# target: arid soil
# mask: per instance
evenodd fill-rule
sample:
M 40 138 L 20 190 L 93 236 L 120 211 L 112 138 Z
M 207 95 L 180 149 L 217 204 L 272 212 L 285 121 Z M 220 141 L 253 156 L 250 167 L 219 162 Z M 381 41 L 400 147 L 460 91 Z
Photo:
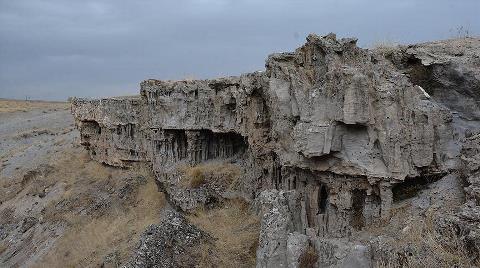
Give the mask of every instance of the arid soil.
M 78 143 L 78 133 L 74 128 L 69 103 L 28 102 L 0 100 L 0 267 L 93 267 L 109 264 L 115 266 L 127 259 L 138 240 L 140 233 L 150 224 L 158 222 L 161 211 L 165 204 L 163 195 L 159 192 L 150 174 L 142 169 L 130 170 L 115 169 L 90 160 L 86 151 Z
M 0 100 L 0 267 L 119 267 L 127 263 L 138 246 L 141 236 L 150 224 L 159 224 L 166 210 L 172 209 L 157 186 L 149 168 L 140 166 L 128 169 L 116 168 L 98 163 L 90 158 L 87 151 L 79 143 L 79 134 L 74 125 L 69 103 L 51 102 L 33 102 Z M 250 213 L 245 203 L 240 200 L 226 203 L 213 208 L 198 210 L 188 215 L 188 220 L 213 237 L 212 243 L 201 245 L 192 254 L 202 257 L 204 265 L 220 267 L 253 267 L 255 263 L 255 250 L 257 246 L 259 227 L 258 219 Z

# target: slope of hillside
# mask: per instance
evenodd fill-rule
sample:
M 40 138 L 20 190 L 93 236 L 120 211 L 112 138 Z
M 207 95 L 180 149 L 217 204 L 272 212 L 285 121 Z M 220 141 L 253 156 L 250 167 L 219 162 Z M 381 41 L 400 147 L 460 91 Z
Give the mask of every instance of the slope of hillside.
M 82 267 L 97 266 L 103 263 L 119 263 L 124 261 L 131 253 L 139 238 L 141 232 L 150 224 L 158 222 L 161 210 L 166 204 L 149 171 L 140 169 L 127 171 L 112 168 L 92 161 L 85 150 L 78 143 L 78 132 L 74 128 L 69 103 L 29 102 L 0 100 L 0 216 L 0 267 Z

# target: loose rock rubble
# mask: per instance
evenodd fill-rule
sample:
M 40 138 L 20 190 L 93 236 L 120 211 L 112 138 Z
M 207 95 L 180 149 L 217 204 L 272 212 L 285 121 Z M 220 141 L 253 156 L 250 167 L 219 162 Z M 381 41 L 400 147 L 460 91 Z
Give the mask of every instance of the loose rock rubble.
M 72 111 L 81 134 L 81 142 L 89 151 L 92 158 L 111 166 L 130 167 L 139 162 L 148 162 L 155 173 L 159 185 L 174 206 L 185 212 L 225 198 L 241 197 L 254 202 L 262 222 L 256 267 L 298 267 L 300 257 L 307 247 L 313 247 L 318 254 L 317 267 L 369 267 L 384 260 L 373 252 L 382 252 L 385 241 L 376 242 L 368 238 L 367 227 L 392 225 L 398 218 L 395 214 L 399 208 L 422 191 L 434 191 L 433 182 L 440 181 L 457 183 L 466 180 L 466 204 L 450 213 L 439 213 L 435 225 L 439 231 L 455 228 L 462 231 L 454 233 L 471 253 L 472 262 L 478 261 L 479 208 L 478 161 L 480 118 L 480 40 L 472 38 L 369 50 L 356 47 L 356 39 L 349 38 L 337 39 L 333 33 L 326 36 L 309 35 L 305 44 L 294 52 L 273 54 L 267 58 L 265 71 L 218 79 L 174 81 L 147 80 L 141 83 L 140 96 L 94 100 L 73 99 Z M 180 170 L 210 162 L 234 166 L 243 172 L 239 179 L 215 190 L 208 186 L 186 187 L 184 174 Z M 433 203 L 416 198 L 414 206 L 424 208 L 408 210 L 409 215 L 424 215 Z M 210 180 L 204 174 L 198 173 L 200 180 Z M 451 186 L 454 197 L 460 195 Z M 400 259 L 391 265 L 403 265 Z
M 125 267 L 130 268 L 139 267 L 194 267 L 197 263 L 199 259 L 190 258 L 192 255 L 186 253 L 192 251 L 194 246 L 206 241 L 208 239 L 208 235 L 189 223 L 182 215 L 174 211 L 170 210 L 165 213 L 164 218 L 160 224 L 149 226 L 142 236 L 139 244 L 131 261 Z

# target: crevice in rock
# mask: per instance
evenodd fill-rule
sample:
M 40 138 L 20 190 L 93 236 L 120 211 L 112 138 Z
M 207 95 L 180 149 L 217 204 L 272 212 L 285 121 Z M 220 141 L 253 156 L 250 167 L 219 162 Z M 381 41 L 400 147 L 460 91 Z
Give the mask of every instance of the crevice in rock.
M 413 57 L 407 59 L 406 65 L 408 66 L 407 74 L 409 75 L 410 79 L 413 83 L 422 87 L 429 94 L 433 94 L 432 89 L 441 85 L 441 84 L 437 83 L 433 78 L 434 73 L 433 72 L 433 66 L 427 66 L 423 65 L 420 59 Z
M 94 137 L 100 134 L 101 134 L 101 128 L 98 122 L 96 121 L 90 120 L 86 120 L 81 122 L 80 128 L 81 138 L 81 145 L 88 146 L 90 146 L 90 141 L 91 137 Z
M 413 177 L 406 177 L 404 181 L 400 183 L 396 184 L 392 187 L 393 198 L 393 202 L 399 202 L 411 198 L 415 196 L 422 190 L 427 189 L 430 184 L 435 182 L 439 180 L 446 175 L 444 173 L 437 173 L 433 174 L 430 174 Z
M 184 130 L 172 129 L 164 129 L 164 137 L 163 142 L 156 142 L 155 147 L 157 153 L 161 153 L 170 158 L 177 160 L 183 159 L 187 157 L 187 153 L 188 143 L 186 134 Z
M 361 230 L 364 227 L 365 223 L 364 214 L 364 210 L 366 195 L 366 190 L 354 189 L 352 192 L 352 207 L 353 211 L 352 213 L 350 222 L 351 226 L 357 230 Z
M 318 214 L 325 214 L 327 206 L 328 198 L 328 193 L 327 188 L 326 186 L 322 184 L 320 188 L 320 192 L 318 196 L 318 205 L 319 209 Z
M 203 161 L 207 160 L 220 158 L 221 159 L 228 158 L 238 154 L 242 154 L 248 149 L 248 144 L 244 137 L 237 133 L 232 132 L 222 133 L 215 133 L 210 130 L 200 130 L 199 134 L 200 133 L 195 152 L 196 157 L 196 161 Z
M 127 138 L 133 139 L 135 134 L 135 126 L 136 125 L 128 123 L 130 124 L 120 125 L 118 125 L 116 129 L 116 134 L 120 136 L 129 137 Z
M 466 72 L 454 64 L 448 63 L 434 63 L 427 65 L 423 64 L 421 59 L 411 55 L 406 61 L 404 68 L 412 83 L 420 86 L 437 101 L 441 103 L 450 109 L 459 112 L 464 119 L 471 120 L 480 120 L 480 115 L 478 112 L 479 102 L 480 83 L 471 72 Z

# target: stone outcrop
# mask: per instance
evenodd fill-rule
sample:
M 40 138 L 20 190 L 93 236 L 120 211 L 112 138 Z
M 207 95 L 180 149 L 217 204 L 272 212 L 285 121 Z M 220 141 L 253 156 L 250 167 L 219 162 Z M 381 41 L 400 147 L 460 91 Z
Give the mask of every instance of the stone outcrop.
M 171 210 L 166 212 L 164 218 L 160 224 L 149 226 L 143 234 L 132 258 L 124 267 L 129 268 L 158 267 L 195 267 L 198 263 L 198 259 L 193 258 L 194 254 L 192 254 L 196 246 L 202 243 L 208 243 L 207 241 L 212 239 L 206 234 L 193 225 L 188 222 L 182 215 L 177 212 Z
M 306 235 L 311 245 L 334 245 L 329 239 L 349 237 L 366 226 L 388 220 L 392 212 L 392 204 L 403 198 L 411 185 L 431 183 L 452 172 L 465 169 L 463 165 L 472 166 L 472 150 L 478 150 L 478 146 L 463 145 L 471 130 L 479 128 L 480 64 L 480 39 L 468 39 L 390 48 L 386 51 L 362 49 L 356 46 L 356 38 L 337 39 L 333 33 L 323 37 L 309 35 L 305 44 L 294 52 L 274 54 L 267 58 L 265 71 L 218 79 L 174 81 L 147 80 L 141 83 L 140 96 L 95 100 L 73 99 L 72 110 L 81 134 L 81 141 L 94 159 L 113 166 L 128 167 L 138 162 L 148 162 L 154 171 L 160 186 L 167 194 L 172 204 L 183 210 L 189 210 L 216 199 L 236 195 L 251 201 L 259 196 L 276 204 L 272 209 L 259 208 L 263 226 L 271 225 L 282 230 L 278 232 L 262 231 L 258 253 L 258 267 L 287 266 L 288 256 L 300 253 L 288 245 L 289 234 Z M 181 168 L 212 162 L 233 164 L 244 172 L 231 193 L 213 195 L 207 187 L 184 187 Z M 469 198 L 471 205 L 478 207 L 477 165 L 467 170 Z M 362 245 L 356 245 L 358 252 L 344 250 L 344 259 L 370 250 Z M 278 241 L 283 246 L 269 250 L 269 242 Z M 305 239 L 295 237 L 296 244 Z M 340 265 L 338 260 L 327 265 Z M 276 197 L 272 196 L 272 189 L 276 189 Z

